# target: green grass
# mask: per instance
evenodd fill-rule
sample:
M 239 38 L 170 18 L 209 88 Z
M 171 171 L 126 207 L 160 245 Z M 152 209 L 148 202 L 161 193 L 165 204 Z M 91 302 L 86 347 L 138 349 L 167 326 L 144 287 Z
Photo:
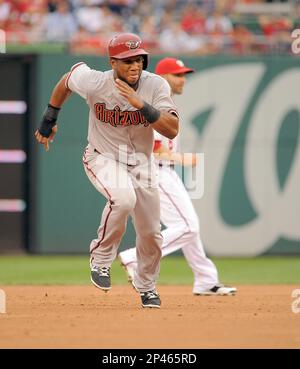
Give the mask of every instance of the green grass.
M 0 285 L 35 284 L 33 285 L 46 284 L 89 284 L 89 260 L 88 256 L 0 256 Z M 222 259 L 213 259 L 217 267 L 221 281 L 225 283 L 244 284 L 300 284 L 300 257 L 295 256 L 293 257 L 264 257 L 244 259 L 230 259 L 226 258 Z M 161 266 L 161 271 L 159 281 L 160 284 L 192 284 L 193 276 L 191 271 L 183 257 L 175 256 L 162 259 Z M 113 263 L 111 275 L 113 284 L 127 284 L 125 273 L 117 261 Z

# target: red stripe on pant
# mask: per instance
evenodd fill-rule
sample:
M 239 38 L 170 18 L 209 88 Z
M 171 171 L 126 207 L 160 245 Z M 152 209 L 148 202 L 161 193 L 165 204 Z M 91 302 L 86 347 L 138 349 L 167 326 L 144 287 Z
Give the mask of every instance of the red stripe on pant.
M 105 191 L 107 194 L 109 198 L 110 205 L 109 207 L 109 211 L 106 217 L 104 224 L 102 237 L 100 241 L 97 244 L 90 252 L 91 254 L 99 247 L 105 236 L 108 219 L 112 211 L 112 207 L 113 201 L 111 200 L 111 196 L 109 192 L 108 191 L 97 177 L 93 171 L 88 167 L 88 163 L 84 160 L 86 160 L 85 155 L 87 150 L 85 150 L 83 158 L 83 163 L 88 172 L 90 172 L 92 175 L 100 185 Z M 92 258 L 91 262 L 93 260 Z

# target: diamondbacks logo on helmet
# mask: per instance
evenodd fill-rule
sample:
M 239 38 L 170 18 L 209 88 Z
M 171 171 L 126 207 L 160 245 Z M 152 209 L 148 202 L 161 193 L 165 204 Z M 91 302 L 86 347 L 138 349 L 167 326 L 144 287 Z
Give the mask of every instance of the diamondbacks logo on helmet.
M 134 40 L 130 40 L 126 42 L 125 41 L 125 45 L 130 49 L 135 49 L 139 48 L 139 47 L 141 43 L 142 42 Z
M 143 69 L 146 69 L 148 64 L 148 52 L 141 48 L 142 41 L 139 36 L 131 33 L 124 33 L 114 37 L 110 42 L 108 46 L 108 53 L 110 58 L 120 59 L 124 59 L 129 58 L 133 56 L 143 55 L 144 60 L 143 63 Z

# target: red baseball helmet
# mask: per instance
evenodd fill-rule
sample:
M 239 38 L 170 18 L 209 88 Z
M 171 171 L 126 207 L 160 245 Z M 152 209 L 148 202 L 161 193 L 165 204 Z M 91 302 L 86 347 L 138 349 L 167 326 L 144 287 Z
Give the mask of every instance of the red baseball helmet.
M 108 51 L 109 57 L 117 59 L 125 59 L 133 56 L 137 56 L 142 55 L 144 58 L 143 69 L 146 69 L 148 64 L 148 52 L 141 48 L 142 41 L 139 36 L 131 33 L 123 33 L 116 36 L 110 40 L 108 47 Z

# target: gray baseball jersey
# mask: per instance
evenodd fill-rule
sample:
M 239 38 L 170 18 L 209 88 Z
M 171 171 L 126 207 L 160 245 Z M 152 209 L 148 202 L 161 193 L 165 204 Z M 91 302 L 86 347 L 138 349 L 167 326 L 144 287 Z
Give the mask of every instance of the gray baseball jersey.
M 128 163 L 135 163 L 135 153 L 144 153 L 149 159 L 153 149 L 153 129 L 145 119 L 140 111 L 131 106 L 125 98 L 120 95 L 115 85 L 113 74 L 113 70 L 103 72 L 94 70 L 90 68 L 84 63 L 78 63 L 73 66 L 66 82 L 67 86 L 70 90 L 75 92 L 85 99 L 90 109 L 89 120 L 88 141 L 101 153 L 105 156 L 106 153 L 113 154 L 117 161 Z M 176 107 L 170 96 L 170 88 L 168 83 L 161 77 L 143 70 L 136 93 L 145 101 L 157 109 L 177 114 Z

